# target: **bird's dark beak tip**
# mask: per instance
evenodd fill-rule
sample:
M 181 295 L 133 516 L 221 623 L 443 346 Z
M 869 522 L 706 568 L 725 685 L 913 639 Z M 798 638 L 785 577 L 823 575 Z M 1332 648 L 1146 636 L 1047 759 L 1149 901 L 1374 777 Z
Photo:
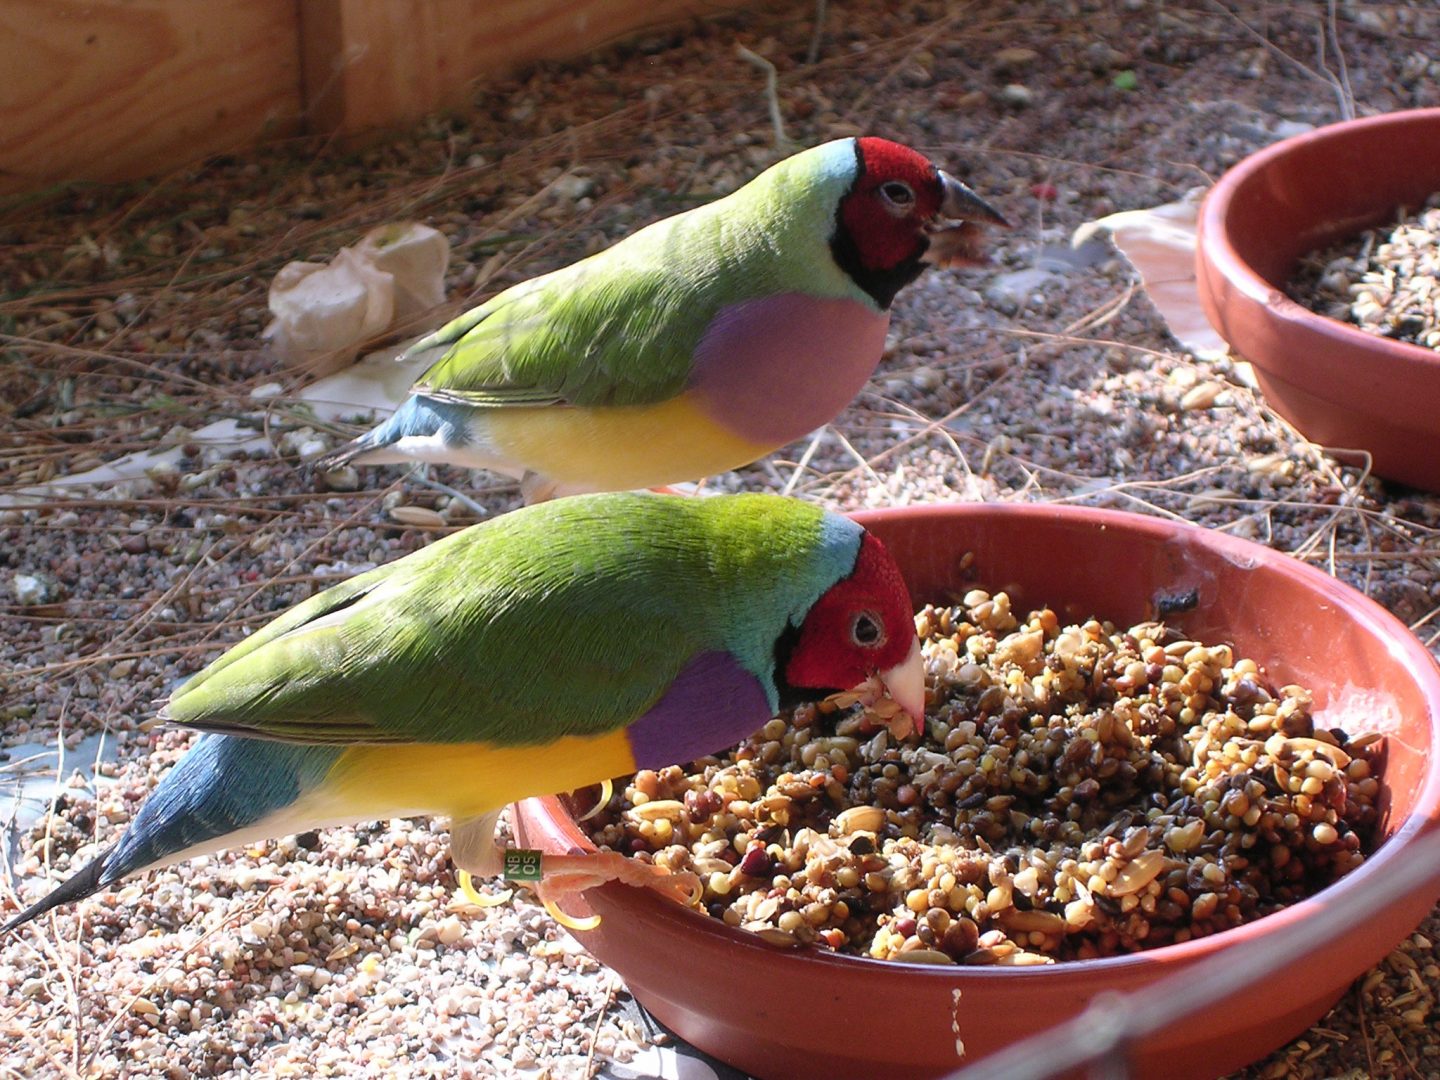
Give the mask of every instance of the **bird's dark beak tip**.
M 939 211 L 948 219 L 995 226 L 1007 229 L 1013 228 L 1012 224 L 997 210 L 968 186 L 941 170 L 940 177 L 945 196 Z

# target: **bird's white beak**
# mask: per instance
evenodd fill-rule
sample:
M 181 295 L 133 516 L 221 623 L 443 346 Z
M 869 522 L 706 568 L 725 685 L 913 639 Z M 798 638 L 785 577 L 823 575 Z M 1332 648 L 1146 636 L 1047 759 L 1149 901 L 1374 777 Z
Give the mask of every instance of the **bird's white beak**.
M 924 731 L 925 690 L 924 665 L 919 637 L 913 639 L 905 659 L 895 666 L 880 672 L 879 676 L 888 695 L 903 710 L 903 714 L 896 716 L 888 726 L 895 737 L 904 739 L 914 730 Z

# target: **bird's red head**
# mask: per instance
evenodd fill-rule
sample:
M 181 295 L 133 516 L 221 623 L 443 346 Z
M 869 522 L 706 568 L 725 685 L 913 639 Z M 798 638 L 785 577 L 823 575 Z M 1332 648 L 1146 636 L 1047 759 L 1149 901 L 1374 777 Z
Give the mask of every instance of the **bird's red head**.
M 974 192 L 914 150 L 883 138 L 863 137 L 855 140 L 856 179 L 839 204 L 837 229 L 831 245 L 838 264 L 885 308 L 899 289 L 919 275 L 926 261 L 946 266 L 983 263 L 979 225 L 984 224 L 1007 226 L 1005 219 Z M 942 228 L 943 219 L 959 220 L 958 226 Z
M 890 270 L 909 260 L 917 259 L 926 247 L 925 229 L 937 218 L 945 195 L 939 169 L 921 154 L 900 144 L 874 136 L 856 139 L 858 174 L 854 185 L 841 202 L 840 220 L 855 244 L 861 265 L 870 270 Z
M 912 607 L 907 587 L 892 557 L 880 541 L 866 532 L 852 573 L 829 589 L 809 610 L 782 676 L 791 687 L 815 690 L 848 690 L 877 675 L 894 698 L 916 722 L 923 719 L 923 676 Z

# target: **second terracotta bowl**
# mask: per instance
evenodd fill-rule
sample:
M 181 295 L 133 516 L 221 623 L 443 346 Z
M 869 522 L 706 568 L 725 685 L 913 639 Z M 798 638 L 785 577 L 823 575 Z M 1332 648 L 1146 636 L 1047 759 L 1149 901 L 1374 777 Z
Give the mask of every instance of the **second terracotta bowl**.
M 1320 941 L 1258 985 L 1238 985 L 1197 1019 L 1134 1048 L 1139 1075 L 1172 1079 L 1215 1077 L 1281 1046 L 1319 1019 L 1355 977 L 1380 960 L 1433 907 L 1440 886 L 1397 895 L 1388 888 L 1387 871 L 1406 858 L 1407 846 L 1440 820 L 1440 672 L 1413 634 L 1375 603 L 1317 570 L 1251 542 L 1155 518 L 1091 509 L 1035 506 L 947 505 L 856 514 L 894 552 L 916 602 L 948 602 L 973 585 L 1010 592 L 1017 610 L 1048 604 L 1066 621 L 1097 615 L 1124 626 L 1154 615 L 1156 603 L 1193 601 L 1192 608 L 1167 620 L 1190 638 L 1225 643 L 1262 664 L 1277 685 L 1296 681 L 1313 689 L 1319 722 L 1357 732 L 1380 729 L 1386 736 L 1380 848 L 1362 867 L 1315 897 L 1246 926 L 1205 938 L 1124 957 L 1024 968 L 937 967 L 891 963 L 812 950 L 777 950 L 751 935 L 647 893 L 612 884 L 585 894 L 601 925 L 577 936 L 595 956 L 621 974 L 638 1000 L 685 1039 L 760 1078 L 937 1077 L 1075 1014 L 1101 991 L 1136 991 L 1225 950 L 1244 951 L 1267 934 L 1305 918 L 1342 891 L 1365 890 L 1373 915 L 1339 940 Z M 556 852 L 591 848 L 562 800 L 551 798 L 522 803 L 516 825 L 522 843 Z M 969 551 L 975 557 L 965 573 L 959 560 Z
M 1376 475 L 1440 492 L 1440 353 L 1414 344 L 1382 338 L 1304 308 L 1283 292 L 1302 255 L 1392 219 L 1401 205 L 1414 210 L 1440 189 L 1440 108 L 1391 113 L 1333 125 L 1277 143 L 1250 156 L 1224 175 L 1205 198 L 1198 225 L 1197 269 L 1199 293 L 1209 321 L 1236 352 L 1251 362 L 1267 401 L 1308 438 L 1327 447 L 1369 452 Z

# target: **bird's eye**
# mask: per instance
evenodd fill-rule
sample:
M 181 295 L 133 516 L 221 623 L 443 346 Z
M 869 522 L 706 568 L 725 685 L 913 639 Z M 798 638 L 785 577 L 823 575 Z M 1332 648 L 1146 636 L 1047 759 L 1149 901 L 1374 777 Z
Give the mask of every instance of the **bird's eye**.
M 907 184 L 897 181 L 889 181 L 880 186 L 879 191 L 882 198 L 892 210 L 904 212 L 909 210 L 915 200 L 914 192 Z
M 872 648 L 882 643 L 885 637 L 883 628 L 878 616 L 871 612 L 864 611 L 855 615 L 851 625 L 851 636 L 854 644 L 867 648 Z

